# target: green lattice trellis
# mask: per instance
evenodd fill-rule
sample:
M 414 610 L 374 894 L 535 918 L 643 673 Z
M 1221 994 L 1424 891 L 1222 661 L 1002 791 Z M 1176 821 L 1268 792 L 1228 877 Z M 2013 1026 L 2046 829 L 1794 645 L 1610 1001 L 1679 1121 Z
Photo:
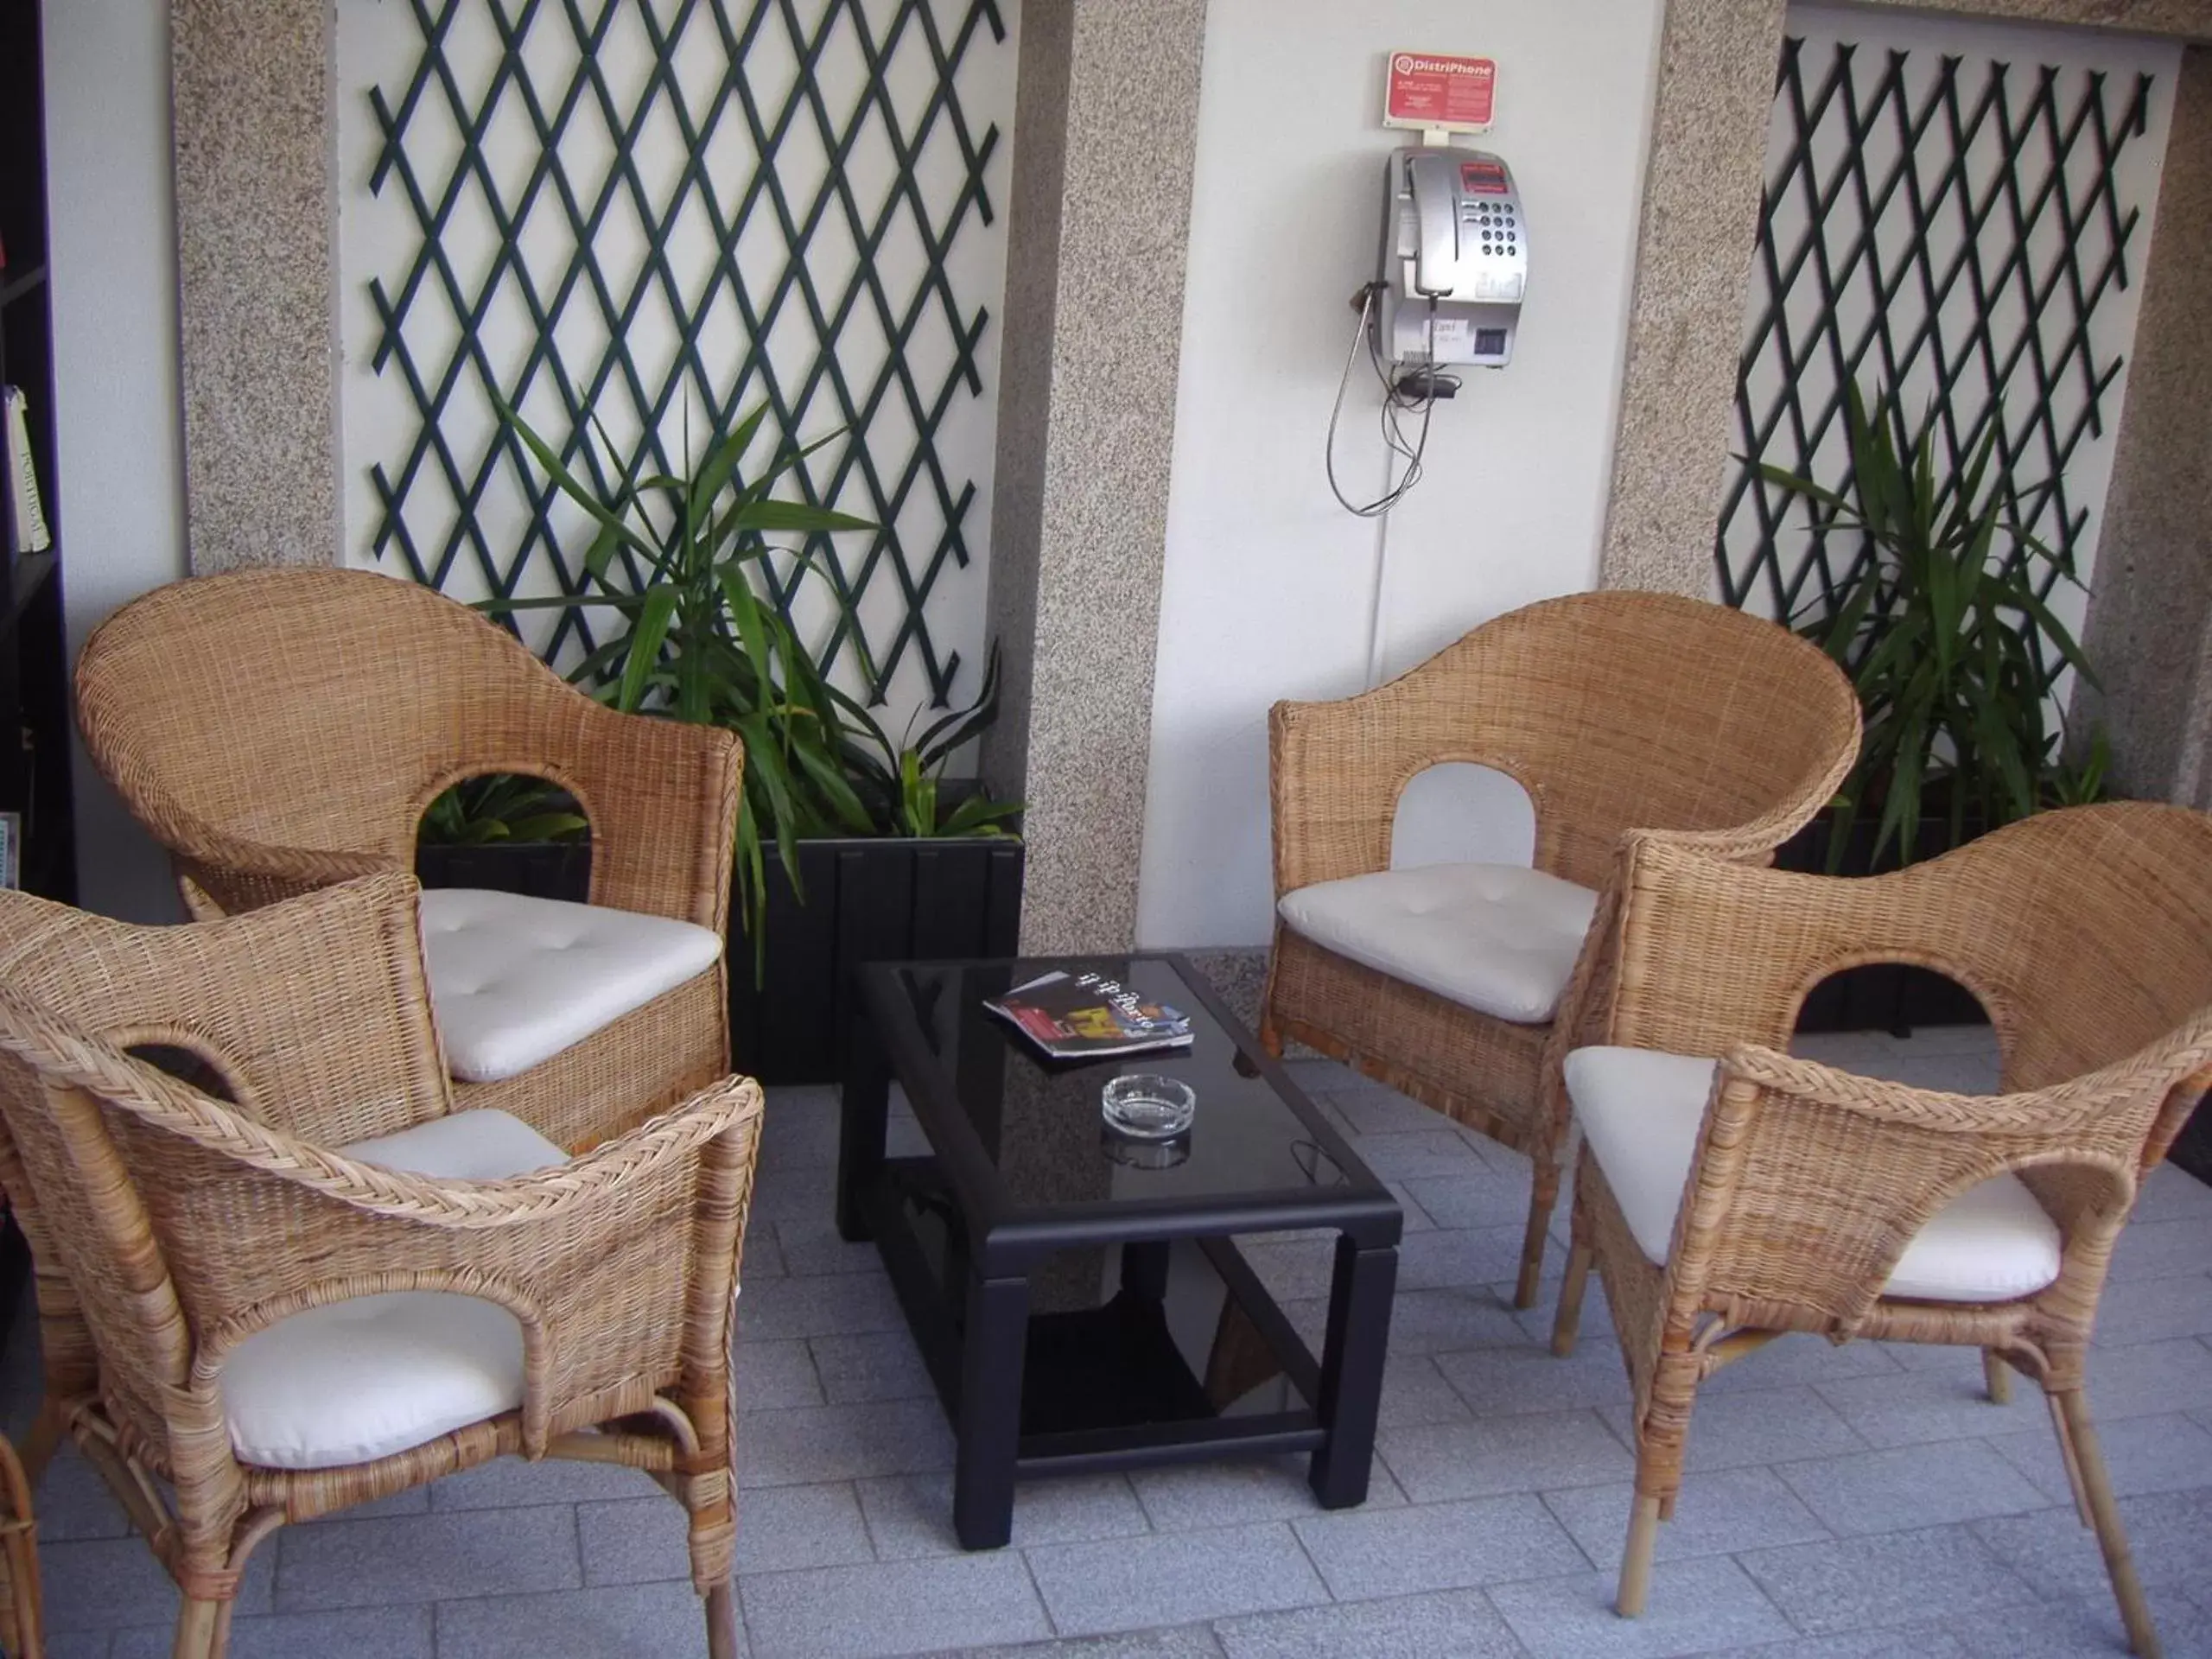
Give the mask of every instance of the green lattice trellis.
M 1780 65 L 1776 119 L 1786 140 L 1768 176 L 1738 384 L 1734 448 L 1745 455 L 1848 487 L 1842 429 L 1846 385 L 1905 388 L 1903 408 L 1916 428 L 1932 398 L 1942 454 L 1955 471 L 1994 426 L 2002 467 L 2029 492 L 2024 513 L 2046 542 L 2071 556 L 2080 552 L 2089 512 L 2066 474 L 2085 442 L 2104 433 L 2103 400 L 2122 365 L 2117 352 L 2100 352 L 2093 323 L 2128 276 L 2127 257 L 2141 212 L 2120 198 L 2119 162 L 2126 143 L 2146 131 L 2150 76 L 2116 87 L 2103 75 L 1942 57 L 1916 87 L 1906 53 L 1837 44 L 1823 69 L 1802 39 L 1789 40 Z M 1804 537 L 1802 508 L 1738 465 L 1726 490 L 1715 553 L 1725 600 L 1788 616 L 1821 613 L 1867 555 L 1859 537 Z M 2046 594 L 2059 577 L 2047 569 L 2037 578 Z
M 464 569 L 486 595 L 575 592 L 587 536 L 562 545 L 556 497 L 512 435 L 484 416 L 493 393 L 527 412 L 579 470 L 606 487 L 611 471 L 586 438 L 587 417 L 620 409 L 618 464 L 673 472 L 687 418 L 694 447 L 764 398 L 785 434 L 810 437 L 841 426 L 849 433 L 791 474 L 795 493 L 883 525 L 805 550 L 842 597 L 819 649 L 825 664 L 851 655 L 853 619 L 887 581 L 899 601 L 867 639 L 878 699 L 910 650 L 919 657 L 931 702 L 947 701 L 961 660 L 931 639 L 927 610 L 948 569 L 969 564 L 977 483 L 948 467 L 936 442 L 957 399 L 979 397 L 987 308 L 956 289 L 949 257 L 963 232 L 995 216 L 985 177 L 1001 137 L 995 123 L 976 134 L 960 106 L 958 71 L 979 40 L 1003 47 L 1007 32 L 995 0 L 407 0 L 421 54 L 397 94 L 368 93 L 381 141 L 370 188 L 399 191 L 420 241 L 403 279 L 370 285 L 379 324 L 373 367 L 400 376 L 416 425 L 398 461 L 371 469 L 379 509 L 372 546 L 379 558 L 396 550 L 416 579 L 444 589 Z M 593 647 L 588 611 L 567 611 L 542 647 L 549 657 Z M 489 504 L 520 496 L 520 539 L 504 545 L 485 522 Z M 796 559 L 772 562 L 771 584 L 788 610 L 801 588 Z M 861 153 L 887 161 L 888 186 L 863 198 Z M 777 98 L 747 68 L 773 54 L 789 73 Z M 675 163 L 649 169 L 639 151 L 673 128 Z M 562 353 L 564 334 L 600 345 L 587 361 Z M 639 254 L 626 276 L 606 251 L 626 240 Z M 468 247 L 462 222 L 490 231 L 487 251 Z M 648 334 L 664 340 L 663 363 L 639 346 Z M 488 21 L 497 41 L 465 41 Z

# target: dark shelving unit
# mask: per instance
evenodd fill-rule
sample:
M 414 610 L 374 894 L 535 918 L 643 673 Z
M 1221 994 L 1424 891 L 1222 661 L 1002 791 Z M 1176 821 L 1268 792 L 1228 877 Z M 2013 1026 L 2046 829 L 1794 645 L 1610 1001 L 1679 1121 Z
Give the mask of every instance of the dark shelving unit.
M 31 453 L 52 545 L 41 552 L 17 555 L 9 492 L 0 489 L 0 558 L 5 559 L 5 582 L 0 583 L 0 810 L 22 815 L 18 884 L 44 896 L 73 903 L 76 882 L 69 770 L 67 664 L 62 593 L 67 553 L 58 494 L 60 465 L 56 441 L 51 286 L 48 260 L 48 202 L 39 0 L 0 0 L 0 384 L 18 387 L 25 396 Z
M 11 493 L 0 478 L 0 810 L 21 815 L 17 886 L 47 897 L 73 903 L 76 875 L 70 778 L 68 662 L 62 596 L 66 535 L 59 508 L 60 461 L 56 435 L 40 0 L 0 0 L 0 383 L 24 392 L 31 452 L 52 545 L 41 552 L 17 556 Z M 0 1225 L 0 1339 L 3 1341 L 22 1291 L 29 1256 L 11 1217 Z M 13 462 L 0 441 L 0 461 Z

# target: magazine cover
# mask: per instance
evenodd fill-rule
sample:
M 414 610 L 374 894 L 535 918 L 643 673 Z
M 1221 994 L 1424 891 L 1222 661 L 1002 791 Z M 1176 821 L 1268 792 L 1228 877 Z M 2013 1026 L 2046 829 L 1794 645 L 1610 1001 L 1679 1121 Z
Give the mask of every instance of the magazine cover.
M 1188 1017 L 1169 1005 L 1148 1000 L 1104 975 L 1053 971 L 1012 989 L 999 998 L 985 1000 L 985 1007 L 1009 1021 L 1047 1054 L 1057 1058 L 1092 1058 L 1189 1045 L 1192 1036 Z

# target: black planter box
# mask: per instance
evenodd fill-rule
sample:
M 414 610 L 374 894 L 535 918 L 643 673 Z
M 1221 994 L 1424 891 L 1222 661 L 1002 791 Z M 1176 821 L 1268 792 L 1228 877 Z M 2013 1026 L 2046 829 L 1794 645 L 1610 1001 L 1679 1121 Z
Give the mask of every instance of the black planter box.
M 420 845 L 416 853 L 416 875 L 423 887 L 464 887 L 516 893 L 526 896 L 582 903 L 588 897 L 591 848 L 587 841 L 569 843 L 510 842 L 472 846 Z
M 841 1079 L 852 1007 L 854 969 L 867 962 L 1014 956 L 1017 948 L 1025 849 L 1019 840 L 1003 836 L 963 839 L 858 839 L 800 842 L 798 848 L 803 905 L 772 853 L 767 861 L 765 975 L 756 981 L 753 945 L 733 922 L 728 958 L 733 1051 L 738 1067 L 769 1084 L 831 1083 Z
M 851 1008 L 853 969 L 868 961 L 1013 956 L 1017 947 L 1025 849 L 1016 838 L 1001 836 L 952 839 L 839 839 L 799 842 L 800 900 L 772 850 L 766 860 L 765 973 L 756 980 L 753 947 L 733 913 L 728 959 L 733 1064 L 767 1084 L 830 1083 L 840 1078 Z M 417 874 L 426 887 L 473 887 L 582 902 L 589 889 L 588 844 L 494 844 L 474 847 L 433 845 L 417 849 Z
M 1916 1027 L 1986 1024 L 1987 1014 L 1970 991 L 1941 975 L 1908 963 L 1874 963 L 1844 970 L 1812 989 L 1800 1012 L 1797 1029 L 1807 1032 L 1883 1030 L 1902 1036 Z M 1825 813 L 1777 849 L 1775 862 L 1777 868 L 1826 875 L 1834 825 Z M 1835 874 L 1856 878 L 1899 868 L 1897 849 L 1892 846 L 1877 868 L 1872 856 L 1878 824 L 1864 817 L 1854 823 Z M 1915 853 L 1921 861 L 1938 856 L 1951 846 L 1948 820 L 1928 817 L 1921 819 L 1915 839 Z

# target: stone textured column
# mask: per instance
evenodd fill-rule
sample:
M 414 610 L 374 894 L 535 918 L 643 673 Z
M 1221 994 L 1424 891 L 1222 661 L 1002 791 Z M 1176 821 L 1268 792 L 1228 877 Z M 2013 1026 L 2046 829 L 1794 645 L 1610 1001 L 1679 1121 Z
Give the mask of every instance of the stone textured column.
M 1028 858 L 1021 946 L 1030 952 L 1126 947 L 1134 938 L 1205 8 L 1204 0 L 1029 0 L 1022 10 L 989 616 L 1007 657 L 1002 713 L 984 748 L 984 772 L 994 790 L 1026 799 Z
M 172 0 L 173 81 L 188 562 L 195 575 L 244 565 L 339 563 L 341 552 L 334 167 L 334 16 L 330 0 Z
M 2212 265 L 2205 253 L 2212 245 L 2212 49 L 2197 46 L 2184 54 L 2144 281 L 2145 284 L 2096 557 L 2083 645 L 2103 684 L 2101 693 L 2083 684 L 2075 698 L 2075 728 L 2103 723 L 2113 743 L 2115 784 L 2125 793 L 2212 808 L 2212 549 L 2205 531 L 2212 519 Z
M 1602 587 L 1651 589 L 1708 598 L 1714 588 L 1713 549 L 1744 324 L 1744 304 L 1759 214 L 1765 149 L 1785 10 L 1783 0 L 1669 0 L 1663 30 L 1600 579 Z

